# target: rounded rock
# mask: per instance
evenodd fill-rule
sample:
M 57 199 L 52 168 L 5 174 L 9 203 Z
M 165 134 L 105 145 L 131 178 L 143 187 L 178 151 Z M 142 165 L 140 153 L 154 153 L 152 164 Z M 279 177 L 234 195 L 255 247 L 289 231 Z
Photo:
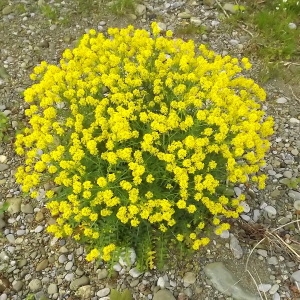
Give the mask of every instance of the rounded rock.
M 99 290 L 96 295 L 100 298 L 103 297 L 107 296 L 107 294 L 108 296 L 110 292 L 110 288 L 104 288 L 100 290 Z
M 56 284 L 53 283 L 49 285 L 47 290 L 48 294 L 54 294 L 58 292 L 58 288 Z
M 32 292 L 36 292 L 38 291 L 42 288 L 42 284 L 41 280 L 37 279 L 33 279 L 29 282 L 28 286 L 29 288 Z

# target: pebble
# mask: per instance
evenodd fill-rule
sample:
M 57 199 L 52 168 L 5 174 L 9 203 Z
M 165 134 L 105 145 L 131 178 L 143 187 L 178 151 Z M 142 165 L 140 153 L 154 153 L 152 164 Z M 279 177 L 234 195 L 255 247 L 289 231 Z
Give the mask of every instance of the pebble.
M 241 247 L 237 238 L 232 234 L 230 234 L 230 248 L 233 253 L 234 257 L 237 259 L 238 259 L 242 258 L 243 254 L 243 251 Z
M 271 284 L 258 284 L 258 290 L 265 293 L 266 292 L 268 292 L 271 288 L 272 287 Z
M 66 272 L 67 271 L 71 270 L 73 266 L 73 262 L 71 261 L 67 262 L 67 263 L 65 267 Z
M 146 6 L 142 4 L 137 4 L 135 8 L 135 13 L 139 16 L 143 16 L 146 12 Z
M 277 292 L 273 295 L 272 300 L 279 300 L 282 298 L 280 296 Z
M 9 199 L 8 198 L 7 202 L 9 205 L 7 211 L 10 214 L 16 214 L 20 212 L 21 210 L 21 205 L 22 199 L 17 197 L 14 197 Z
M 13 289 L 18 292 L 22 290 L 23 284 L 23 282 L 19 280 L 17 280 L 13 282 L 12 285 Z
M 34 210 L 33 211 L 33 206 L 29 203 L 27 204 L 21 205 L 21 211 L 26 214 L 33 214 Z
M 70 285 L 70 289 L 72 290 L 76 290 L 80 287 L 86 285 L 90 284 L 89 283 L 89 278 L 85 276 L 83 276 L 79 278 L 72 281 Z
M 9 165 L 1 163 L 0 164 L 0 172 L 7 170 L 9 167 Z
M 295 30 L 297 27 L 298 26 L 294 23 L 289 23 L 288 25 L 291 30 Z
M 77 291 L 75 292 L 75 296 L 79 297 L 81 299 L 91 299 L 92 292 L 91 285 L 87 285 L 79 287 Z
M 50 294 L 54 294 L 58 292 L 58 288 L 57 284 L 53 283 L 51 283 L 48 287 L 47 291 L 49 295 Z
M 183 281 L 184 287 L 188 287 L 190 285 L 194 284 L 196 281 L 196 277 L 195 273 L 191 272 L 187 272 L 184 274 Z
M 165 288 L 166 283 L 163 277 L 159 277 L 157 281 L 157 286 L 163 289 L 164 288 Z
M 134 250 L 135 249 L 130 248 L 126 251 L 123 251 L 120 256 L 119 259 L 119 264 L 122 266 L 130 267 L 131 266 L 135 263 L 136 259 L 136 254 Z
M 285 97 L 281 97 L 277 99 L 276 98 L 276 102 L 279 104 L 283 104 L 287 102 L 287 99 Z
M 107 269 L 99 269 L 96 271 L 98 280 L 100 280 L 104 279 L 108 276 L 108 272 Z
M 191 24 L 195 25 L 196 26 L 201 26 L 202 22 L 200 18 L 195 17 L 191 17 L 190 20 Z
M 276 209 L 272 206 L 267 205 L 264 209 L 267 214 L 267 216 L 271 219 L 275 218 L 277 213 Z
M 278 284 L 274 284 L 273 286 L 272 284 L 271 290 L 270 288 L 269 292 L 271 295 L 275 294 L 278 290 L 280 286 Z
M 63 255 L 60 255 L 58 259 L 59 263 L 63 264 L 64 263 L 68 260 L 67 259 L 66 255 L 62 254 Z
M 289 190 L 288 196 L 294 199 L 295 200 L 300 200 L 300 192 L 295 191 L 291 190 L 290 192 Z
M 162 289 L 155 293 L 154 294 L 153 300 L 176 300 L 176 299 L 170 291 L 166 289 Z
M 288 171 L 284 171 L 283 174 L 284 177 L 291 179 L 293 176 L 291 171 L 287 170 Z
M 277 257 L 273 256 L 267 259 L 268 264 L 273 265 L 277 265 L 278 264 L 278 260 Z
M 6 237 L 9 243 L 14 244 L 15 242 L 15 238 L 13 234 L 8 234 Z
M 222 293 L 235 299 L 252 300 L 257 300 L 256 296 L 249 292 L 244 289 L 244 287 L 239 284 L 239 280 L 228 270 L 222 262 L 215 262 L 207 264 L 204 268 L 204 271 L 206 275 L 210 280 L 212 284 L 216 289 Z
M 295 200 L 293 205 L 294 207 L 297 211 L 300 210 L 300 200 L 296 200 L 296 202 Z
M 137 268 L 132 268 L 131 270 L 130 268 L 129 274 L 134 278 L 136 278 L 142 275 L 144 273 L 140 272 Z
M 229 3 L 225 3 L 223 6 L 223 8 L 224 10 L 232 13 L 236 13 L 235 4 Z
M 34 231 L 35 233 L 39 233 L 43 231 L 44 227 L 40 225 L 36 227 Z
M 291 279 L 300 283 L 300 270 L 296 271 L 291 275 Z
M 268 255 L 268 254 L 267 250 L 262 249 L 258 249 L 257 252 L 257 253 L 263 257 L 265 257 L 265 259 Z
M 300 122 L 298 119 L 294 118 L 290 118 L 290 121 L 289 119 L 290 123 L 299 124 Z
M 244 209 L 245 214 L 246 213 L 249 213 L 250 211 L 250 207 L 245 201 L 241 201 L 240 204 Z
M 42 260 L 37 266 L 36 269 L 37 273 L 39 271 L 41 271 L 48 267 L 49 262 L 48 259 L 46 259 Z
M 191 14 L 188 12 L 180 12 L 178 15 L 179 18 L 184 19 L 190 19 L 191 18 Z
M 110 291 L 110 288 L 106 287 L 108 288 L 104 288 L 100 290 L 97 292 L 97 296 L 101 298 L 101 297 L 105 297 L 105 296 L 109 295 Z
M 41 280 L 37 279 L 33 279 L 29 282 L 28 286 L 29 288 L 32 292 L 36 292 L 38 291 L 42 288 L 42 284 Z

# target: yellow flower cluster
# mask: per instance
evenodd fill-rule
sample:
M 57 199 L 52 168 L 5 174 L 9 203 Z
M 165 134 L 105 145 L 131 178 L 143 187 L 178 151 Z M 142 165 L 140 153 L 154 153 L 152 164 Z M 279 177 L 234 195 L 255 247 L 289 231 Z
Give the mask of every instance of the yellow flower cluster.
M 36 82 L 24 92 L 25 101 L 31 106 L 24 112 L 29 119 L 29 126 L 15 139 L 16 153 L 25 156 L 25 164 L 17 169 L 16 178 L 23 191 L 35 196 L 39 186 L 48 180 L 61 189 L 62 193 L 47 192 L 48 201 L 47 206 L 57 223 L 48 227 L 48 231 L 58 237 L 71 236 L 92 246 L 86 260 L 100 259 L 110 261 L 113 252 L 129 239 L 136 240 L 136 234 L 148 234 L 139 226 L 149 226 L 167 235 L 175 235 L 178 241 L 191 241 L 191 248 L 196 250 L 208 243 L 209 239 L 203 236 L 204 227 L 209 223 L 216 226 L 216 235 L 229 228 L 227 223 L 220 223 L 220 217 L 238 217 L 242 210 L 238 203 L 244 198 L 231 199 L 224 196 L 221 188 L 226 184 L 244 183 L 251 180 L 264 187 L 265 175 L 254 175 L 264 163 L 264 157 L 269 148 L 268 136 L 273 133 L 273 120 L 260 111 L 260 101 L 265 100 L 265 92 L 252 80 L 239 75 L 242 71 L 252 67 L 247 58 L 243 58 L 240 63 L 236 58 L 214 54 L 203 45 L 196 47 L 193 41 L 186 42 L 180 39 L 173 39 L 170 30 L 162 37 L 157 23 L 152 23 L 152 33 L 129 26 L 123 29 L 110 28 L 107 36 L 94 30 L 84 35 L 75 49 L 66 49 L 58 67 L 43 62 L 35 68 L 30 78 Z

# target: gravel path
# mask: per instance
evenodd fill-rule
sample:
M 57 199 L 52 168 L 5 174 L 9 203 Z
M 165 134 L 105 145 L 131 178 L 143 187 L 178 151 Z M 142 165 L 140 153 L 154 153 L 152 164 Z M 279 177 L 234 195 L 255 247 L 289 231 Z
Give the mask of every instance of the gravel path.
M 105 265 L 86 263 L 83 247 L 68 240 L 57 240 L 46 233 L 45 228 L 53 221 L 48 214 L 42 198 L 34 201 L 22 198 L 13 176 L 17 166 L 22 163 L 13 151 L 13 138 L 0 145 L 0 205 L 7 201 L 10 205 L 8 211 L 0 216 L 0 300 L 11 299 L 66 299 L 70 300 L 81 299 L 109 299 L 111 287 L 121 290 L 129 288 L 135 299 L 171 300 L 198 299 L 281 299 L 295 299 L 299 296 L 300 276 L 299 263 L 295 254 L 300 253 L 299 224 L 294 222 L 300 212 L 300 188 L 292 183 L 300 176 L 300 109 L 299 100 L 295 95 L 298 86 L 290 86 L 280 81 L 271 81 L 265 87 L 269 97 L 263 109 L 275 118 L 276 131 L 272 139 L 272 147 L 267 159 L 267 165 L 260 171 L 269 175 L 266 191 L 259 191 L 242 185 L 235 188 L 235 194 L 246 192 L 245 211 L 229 232 L 225 232 L 221 237 L 212 236 L 213 243 L 188 259 L 170 255 L 170 264 L 162 271 L 138 272 L 133 265 L 116 264 L 110 277 Z M 9 117 L 11 137 L 22 126 L 25 107 L 21 95 L 30 83 L 29 76 L 33 66 L 44 60 L 54 64 L 58 63 L 62 50 L 76 44 L 77 39 L 92 27 L 104 32 L 108 27 L 127 25 L 131 23 L 137 27 L 148 28 L 151 21 L 157 20 L 162 28 L 175 30 L 175 35 L 209 44 L 212 49 L 224 55 L 228 54 L 241 57 L 248 48 L 251 36 L 246 28 L 232 29 L 223 22 L 224 16 L 219 4 L 231 15 L 232 5 L 223 1 L 206 0 L 200 1 L 150 0 L 141 2 L 133 13 L 120 17 L 111 14 L 107 8 L 107 3 L 80 0 L 68 1 L 47 1 L 13 0 L 8 3 L 0 0 L 0 110 Z M 179 28 L 189 23 L 194 24 L 192 33 L 184 32 Z M 257 63 L 252 75 L 257 77 L 262 67 Z M 293 256 L 283 245 L 283 241 L 295 252 Z M 245 269 L 246 265 L 256 281 L 257 287 Z M 255 244 L 265 237 L 267 241 L 260 244 L 251 252 Z

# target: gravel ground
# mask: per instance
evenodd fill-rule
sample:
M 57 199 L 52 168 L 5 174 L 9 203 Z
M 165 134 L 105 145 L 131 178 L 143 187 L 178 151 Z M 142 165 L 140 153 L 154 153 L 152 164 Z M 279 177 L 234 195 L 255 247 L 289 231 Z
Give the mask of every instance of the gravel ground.
M 135 299 L 173 300 L 196 299 L 299 299 L 300 272 L 296 254 L 300 248 L 299 225 L 295 222 L 300 211 L 300 186 L 291 186 L 293 180 L 300 177 L 300 102 L 296 95 L 299 90 L 295 79 L 288 84 L 276 79 L 264 86 L 269 96 L 263 109 L 275 118 L 276 131 L 272 139 L 272 147 L 267 159 L 267 166 L 260 171 L 269 174 L 267 188 L 263 192 L 243 185 L 235 187 L 235 194 L 246 192 L 245 211 L 239 220 L 234 223 L 230 232 L 225 232 L 221 237 L 211 236 L 213 241 L 208 247 L 188 258 L 173 257 L 172 262 L 161 271 L 139 273 L 133 265 L 116 264 L 110 278 L 105 265 L 85 263 L 83 247 L 68 240 L 57 240 L 45 233 L 45 227 L 52 222 L 41 198 L 34 202 L 21 197 L 19 187 L 15 183 L 13 175 L 21 160 L 13 153 L 13 138 L 0 145 L 0 203 L 10 202 L 9 211 L 0 216 L 0 300 L 11 299 L 69 299 L 109 299 L 110 288 L 122 290 L 129 287 Z M 229 3 L 211 0 L 196 1 L 154 0 L 145 1 L 138 5 L 136 11 L 119 18 L 107 10 L 107 3 L 94 4 L 90 1 L 77 0 L 71 1 L 45 1 L 15 0 L 8 2 L 0 0 L 0 109 L 9 117 L 11 137 L 21 127 L 24 118 L 23 114 L 25 107 L 20 94 L 30 85 L 29 75 L 33 67 L 43 59 L 56 65 L 64 48 L 73 46 L 79 37 L 91 27 L 103 32 L 109 27 L 117 26 L 121 27 L 131 23 L 137 27 L 148 28 L 151 21 L 159 21 L 161 27 L 175 30 L 175 35 L 209 44 L 212 49 L 224 55 L 229 54 L 239 57 L 249 48 L 251 35 L 243 26 L 233 29 L 224 23 L 224 15 L 219 5 L 226 5 L 227 13 L 231 13 Z M 190 34 L 178 30 L 187 23 L 205 26 Z M 263 68 L 257 61 L 252 75 L 257 78 Z M 266 239 L 256 247 L 255 246 L 262 238 Z M 244 270 L 248 265 L 249 273 Z

